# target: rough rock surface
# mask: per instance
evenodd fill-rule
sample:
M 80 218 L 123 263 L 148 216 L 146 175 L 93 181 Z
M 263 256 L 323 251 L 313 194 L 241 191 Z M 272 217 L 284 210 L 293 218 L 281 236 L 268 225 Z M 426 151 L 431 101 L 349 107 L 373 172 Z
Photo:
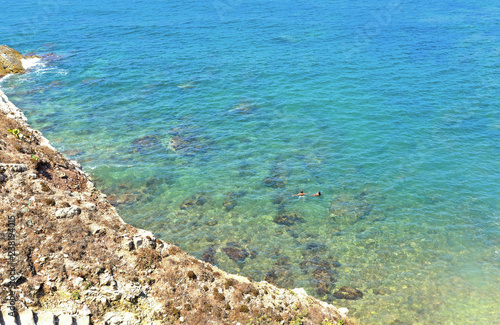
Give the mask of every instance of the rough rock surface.
M 247 278 L 226 273 L 215 266 L 190 256 L 172 244 L 158 239 L 150 232 L 132 227 L 124 222 L 104 194 L 95 188 L 89 176 L 83 172 L 77 163 L 70 161 L 57 152 L 40 133 L 30 128 L 24 116 L 0 90 L 0 215 L 3 219 L 0 225 L 0 298 L 3 319 L 7 319 L 6 307 L 10 301 L 28 321 L 47 317 L 58 322 L 74 320 L 78 324 L 154 324 L 245 324 L 253 322 L 263 324 L 320 324 L 326 319 L 334 323 L 343 318 L 345 324 L 354 324 L 345 311 L 307 295 L 304 290 L 286 290 L 265 282 L 254 282 Z
M 16 50 L 9 47 L 5 45 L 0 45 L 0 78 L 8 74 L 17 74 L 24 73 L 25 71 L 21 60 L 25 58 L 23 55 Z

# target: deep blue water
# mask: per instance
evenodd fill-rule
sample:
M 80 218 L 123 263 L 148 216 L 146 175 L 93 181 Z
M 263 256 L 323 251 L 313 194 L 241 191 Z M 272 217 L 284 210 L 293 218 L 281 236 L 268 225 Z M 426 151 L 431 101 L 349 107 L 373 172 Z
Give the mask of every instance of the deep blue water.
M 60 151 L 81 162 L 129 223 L 149 230 L 200 258 L 210 246 L 215 251 L 214 262 L 223 269 L 290 288 L 304 287 L 308 293 L 348 309 L 365 324 L 500 324 L 500 172 L 499 55 L 498 3 L 491 1 L 464 2 L 373 1 L 367 2 L 315 1 L 89 1 L 77 3 L 55 0 L 51 1 L 20 1 L 1 17 L 0 42 L 24 52 L 54 53 L 57 59 L 34 67 L 27 75 L 6 77 L 0 87 Z M 338 300 L 332 295 L 342 286 L 352 286 L 364 292 L 362 300 Z M 223 249 L 232 245 L 250 254 L 244 261 L 232 261 Z M 308 193 L 323 192 L 323 197 L 294 197 L 301 189 Z M 318 288 L 327 283 L 327 292 Z

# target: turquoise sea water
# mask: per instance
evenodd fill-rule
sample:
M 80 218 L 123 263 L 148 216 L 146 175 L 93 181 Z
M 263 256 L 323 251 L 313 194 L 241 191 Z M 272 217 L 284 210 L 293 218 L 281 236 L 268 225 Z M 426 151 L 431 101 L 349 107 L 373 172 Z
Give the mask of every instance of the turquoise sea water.
M 339 306 L 344 306 L 364 324 L 500 324 L 500 172 L 499 55 L 498 3 L 494 1 L 372 1 L 368 2 L 215 0 L 211 1 L 48 1 L 20 1 L 1 17 L 0 42 L 24 52 L 55 53 L 57 60 L 46 60 L 23 76 L 10 76 L 0 83 L 1 88 L 58 149 L 81 162 L 129 223 L 147 229 L 200 258 L 209 257 L 222 269 L 289 288 L 302 287 L 309 293 Z M 332 295 L 343 285 L 362 290 L 362 300 L 343 300 Z M 246 260 L 234 262 L 226 252 L 228 247 L 239 249 Z M 311 194 L 321 190 L 324 196 L 299 198 L 291 195 L 302 190 Z

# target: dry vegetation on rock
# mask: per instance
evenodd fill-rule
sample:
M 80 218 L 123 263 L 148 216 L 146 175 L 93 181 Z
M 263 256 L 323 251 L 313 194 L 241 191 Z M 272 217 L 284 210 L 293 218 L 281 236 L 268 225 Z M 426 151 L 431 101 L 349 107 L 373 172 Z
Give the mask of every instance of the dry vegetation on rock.
M 8 217 L 15 218 L 16 274 L 20 275 L 16 282 L 17 309 L 49 310 L 55 314 L 68 313 L 74 315 L 90 313 L 94 324 L 223 324 L 320 324 L 326 319 L 335 324 L 342 318 L 339 310 L 333 306 L 306 295 L 303 290 L 292 291 L 279 288 L 266 282 L 254 282 L 246 278 L 229 274 L 212 265 L 194 258 L 173 245 L 155 238 L 153 234 L 125 224 L 105 196 L 94 187 L 90 179 L 77 164 L 66 159 L 60 153 L 45 145 L 45 139 L 25 123 L 0 114 L 0 209 L 3 220 L 0 224 L 1 278 L 0 302 L 5 305 L 8 294 L 9 275 L 7 266 L 8 252 Z M 352 320 L 344 317 L 343 324 L 353 324 Z

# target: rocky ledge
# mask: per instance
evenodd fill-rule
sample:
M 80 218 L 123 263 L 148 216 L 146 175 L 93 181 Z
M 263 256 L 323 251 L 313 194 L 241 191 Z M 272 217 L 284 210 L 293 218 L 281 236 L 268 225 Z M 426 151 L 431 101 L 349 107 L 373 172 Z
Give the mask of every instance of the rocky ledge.
M 0 78 L 8 74 L 21 74 L 25 72 L 25 69 L 22 62 L 23 59 L 36 58 L 40 58 L 35 55 L 23 55 L 16 50 L 9 47 L 5 45 L 0 45 Z
M 41 133 L 31 128 L 22 112 L 0 90 L 0 208 L 1 212 L 0 301 L 2 305 L 0 323 L 7 324 L 257 324 L 355 324 L 347 315 L 347 309 L 335 307 L 308 295 L 303 289 L 282 289 L 266 282 L 255 282 L 245 277 L 229 274 L 213 265 L 196 259 L 175 246 L 157 238 L 150 232 L 136 228 L 124 222 L 104 194 L 94 187 L 92 180 L 75 161 L 70 161 L 52 147 Z

